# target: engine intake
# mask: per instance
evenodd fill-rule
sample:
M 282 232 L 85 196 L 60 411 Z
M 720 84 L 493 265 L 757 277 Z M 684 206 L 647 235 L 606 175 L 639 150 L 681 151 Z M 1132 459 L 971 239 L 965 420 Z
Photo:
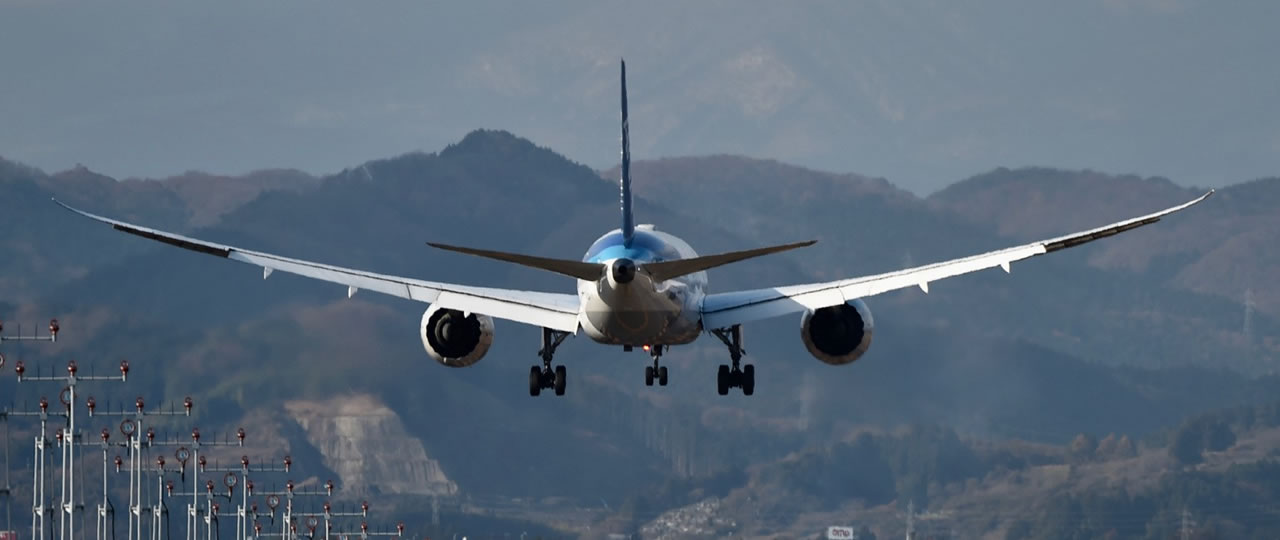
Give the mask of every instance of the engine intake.
M 493 322 L 491 317 L 475 313 L 465 314 L 459 310 L 445 309 L 433 305 L 424 312 L 420 327 L 420 334 L 424 347 L 430 356 L 440 364 L 451 367 L 465 367 L 475 364 L 486 354 L 493 341 Z
M 870 310 L 862 300 L 852 300 L 840 305 L 807 311 L 803 316 L 801 324 L 802 339 L 809 352 L 816 358 L 829 365 L 844 365 L 852 362 L 864 355 L 871 343 L 873 332 L 873 321 Z

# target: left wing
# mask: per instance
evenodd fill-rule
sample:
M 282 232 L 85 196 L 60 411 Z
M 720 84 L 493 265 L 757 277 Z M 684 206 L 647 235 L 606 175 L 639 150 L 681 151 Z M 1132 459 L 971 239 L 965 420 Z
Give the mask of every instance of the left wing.
M 579 301 L 575 295 L 476 287 L 433 282 L 374 273 L 290 258 L 213 243 L 110 219 L 73 208 L 53 199 L 56 203 L 73 212 L 110 225 L 116 230 L 194 251 L 262 267 L 264 279 L 276 270 L 348 286 L 348 298 L 358 290 L 365 289 L 452 309 L 476 313 L 571 333 L 577 333 Z
M 998 266 L 1008 273 L 1012 262 L 1072 247 L 1123 232 L 1158 221 L 1164 216 L 1187 208 L 1204 200 L 1214 193 L 1212 189 L 1203 195 L 1184 204 L 1153 213 L 1082 232 L 958 259 L 888 273 L 829 282 L 706 295 L 702 310 L 703 327 L 709 329 L 724 328 L 746 322 L 842 304 L 849 300 L 871 296 L 898 289 L 917 286 L 927 293 L 930 282 Z

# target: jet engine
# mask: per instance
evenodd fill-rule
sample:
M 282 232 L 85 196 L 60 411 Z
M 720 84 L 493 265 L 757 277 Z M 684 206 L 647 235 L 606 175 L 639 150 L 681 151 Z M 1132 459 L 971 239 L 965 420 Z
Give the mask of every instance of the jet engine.
M 492 343 L 494 332 L 493 320 L 489 316 L 473 313 L 465 314 L 461 311 L 431 305 L 424 313 L 421 320 L 420 333 L 424 347 L 431 357 L 442 365 L 453 367 L 465 367 L 475 364 L 486 354 Z
M 855 299 L 839 305 L 806 311 L 801 321 L 801 331 L 803 342 L 810 353 L 819 360 L 830 365 L 842 365 L 850 363 L 861 357 L 870 346 L 873 332 L 873 322 L 870 310 L 862 300 Z

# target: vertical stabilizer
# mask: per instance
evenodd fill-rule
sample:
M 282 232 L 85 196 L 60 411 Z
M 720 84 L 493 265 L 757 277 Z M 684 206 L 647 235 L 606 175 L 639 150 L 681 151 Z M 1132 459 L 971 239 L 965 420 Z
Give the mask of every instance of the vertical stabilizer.
M 624 239 L 624 245 L 630 246 L 634 234 L 635 224 L 632 211 L 631 179 L 629 169 L 630 164 L 626 84 L 625 69 L 625 59 L 621 64 L 621 116 L 622 138 L 621 177 L 621 201 L 622 223 L 621 229 Z

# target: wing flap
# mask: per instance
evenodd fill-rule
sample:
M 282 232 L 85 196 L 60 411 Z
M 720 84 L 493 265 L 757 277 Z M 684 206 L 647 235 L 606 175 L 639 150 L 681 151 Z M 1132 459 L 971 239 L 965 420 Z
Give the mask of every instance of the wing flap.
M 329 282 L 336 283 L 408 299 L 419 299 L 411 297 L 409 280 L 402 281 L 387 277 L 348 269 L 249 251 L 232 250 L 227 258 L 233 260 L 262 267 L 266 270 L 277 270 L 293 274 Z M 419 300 L 429 303 L 434 302 L 434 295 L 428 299 Z
M 837 281 L 723 293 L 708 295 L 704 300 L 702 315 L 704 328 L 722 328 L 751 321 L 837 305 L 846 301 L 875 295 L 894 290 L 916 286 L 927 292 L 929 282 L 996 267 L 1009 273 L 1011 263 L 1032 257 L 1072 247 L 1117 234 L 1159 221 L 1163 217 L 1199 203 L 1214 193 L 1212 189 L 1203 195 L 1183 204 L 1143 216 L 1064 236 L 967 257 L 881 274 Z

